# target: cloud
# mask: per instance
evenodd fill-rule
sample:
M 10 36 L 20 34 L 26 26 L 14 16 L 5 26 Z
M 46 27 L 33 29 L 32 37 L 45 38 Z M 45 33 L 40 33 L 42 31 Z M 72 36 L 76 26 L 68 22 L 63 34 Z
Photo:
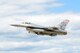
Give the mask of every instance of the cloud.
M 64 38 L 64 39 L 59 39 L 57 38 L 57 40 L 53 40 L 52 38 L 51 40 L 47 40 L 45 41 L 43 40 L 43 41 L 38 41 L 38 42 L 26 42 L 26 41 L 22 41 L 22 42 L 16 42 L 16 41 L 3 41 L 3 42 L 0 41 L 1 44 L 0 44 L 0 50 L 4 51 L 3 50 L 9 50 L 9 51 L 19 51 L 18 49 L 20 49 L 20 50 L 22 51 L 23 49 L 21 50 L 20 48 L 25 48 L 25 50 L 24 50 L 25 52 L 29 52 L 29 53 L 36 52 L 37 53 L 38 52 L 38 53 L 41 53 L 41 52 L 43 53 L 45 52 L 48 53 L 51 52 L 51 53 L 55 52 L 55 53 L 63 53 L 68 51 L 71 51 L 71 52 L 76 52 L 77 49 L 77 52 L 79 52 L 79 45 L 80 43 L 79 42 L 80 42 L 80 40 L 79 39 L 75 39 L 75 38 Z M 28 46 L 31 47 L 32 49 L 28 48 Z M 66 46 L 66 47 L 65 47 Z M 26 48 L 25 47 L 26 47 Z M 17 48 L 17 49 L 16 48 Z M 74 51 L 73 51 L 74 50 Z
M 12 2 L 12 1 L 8 3 L 12 3 L 18 4 L 16 3 L 21 4 L 27 4 L 36 3 L 40 3 L 48 1 L 49 0 L 15 0 Z M 9 1 L 11 0 L 7 0 Z
M 18 15 L 21 14 L 21 15 L 25 14 L 23 15 L 27 14 L 25 15 L 30 14 L 28 15 L 35 14 L 39 14 L 43 13 L 44 14 L 45 13 L 47 8 L 57 7 L 62 6 L 64 5 L 56 1 L 55 3 L 55 0 L 51 1 L 52 0 L 29 0 L 31 1 L 25 0 L 13 0 L 15 1 L 7 0 L 8 1 L 4 0 L 4 1 L 0 1 L 2 2 L 0 6 L 0 17 L 5 17 L 14 15 Z

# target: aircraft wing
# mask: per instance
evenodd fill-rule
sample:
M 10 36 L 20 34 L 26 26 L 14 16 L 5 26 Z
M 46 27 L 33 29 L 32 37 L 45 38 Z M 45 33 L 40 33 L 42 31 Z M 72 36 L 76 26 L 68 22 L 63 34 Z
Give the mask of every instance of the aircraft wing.
M 11 24 L 11 26 L 20 27 L 24 27 L 32 29 L 42 29 L 46 31 L 55 31 L 46 27 L 34 26 L 29 26 L 17 24 Z
M 11 24 L 11 26 L 22 27 L 24 27 L 32 29 L 41 29 L 47 31 L 55 31 L 51 28 L 42 26 L 31 23 L 26 22 L 23 24 Z M 27 24 L 29 25 L 26 25 Z

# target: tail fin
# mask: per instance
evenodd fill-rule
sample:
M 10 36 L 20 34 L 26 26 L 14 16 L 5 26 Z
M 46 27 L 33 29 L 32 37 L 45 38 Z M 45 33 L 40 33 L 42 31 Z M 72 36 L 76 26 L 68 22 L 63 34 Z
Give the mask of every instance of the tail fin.
M 70 20 L 65 20 L 58 25 L 58 26 L 61 30 L 65 30 L 66 27 L 69 21 Z

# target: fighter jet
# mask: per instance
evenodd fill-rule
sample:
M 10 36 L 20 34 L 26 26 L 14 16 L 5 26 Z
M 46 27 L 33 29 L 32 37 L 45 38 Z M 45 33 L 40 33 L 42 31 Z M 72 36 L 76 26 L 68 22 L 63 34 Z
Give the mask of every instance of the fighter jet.
M 67 35 L 67 31 L 65 29 L 69 21 L 70 20 L 65 19 L 67 20 L 64 20 L 56 26 L 50 27 L 45 27 L 38 25 L 28 22 L 23 22 L 20 24 L 11 24 L 11 26 L 20 27 L 26 28 L 26 29 L 29 33 L 33 33 L 39 35 L 46 35 L 50 36 L 63 35 Z

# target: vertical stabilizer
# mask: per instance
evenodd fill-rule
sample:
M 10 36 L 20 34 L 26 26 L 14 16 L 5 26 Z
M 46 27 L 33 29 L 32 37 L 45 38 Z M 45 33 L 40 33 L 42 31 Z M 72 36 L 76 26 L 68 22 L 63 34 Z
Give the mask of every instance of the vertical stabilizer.
M 69 20 L 65 19 L 67 20 L 65 20 L 58 25 L 58 26 L 61 30 L 65 30 L 66 27 L 69 22 Z

